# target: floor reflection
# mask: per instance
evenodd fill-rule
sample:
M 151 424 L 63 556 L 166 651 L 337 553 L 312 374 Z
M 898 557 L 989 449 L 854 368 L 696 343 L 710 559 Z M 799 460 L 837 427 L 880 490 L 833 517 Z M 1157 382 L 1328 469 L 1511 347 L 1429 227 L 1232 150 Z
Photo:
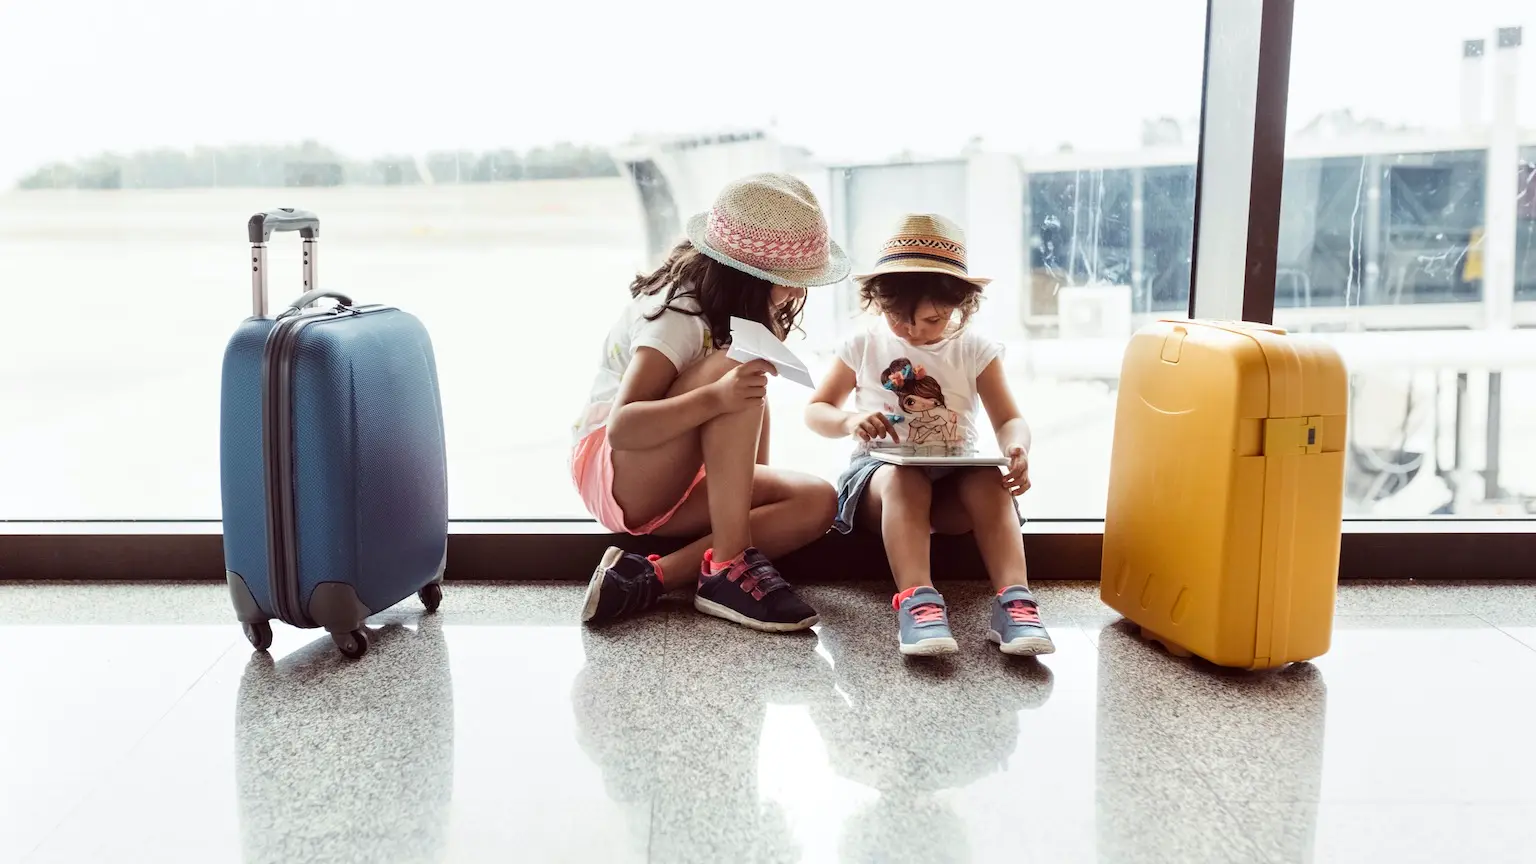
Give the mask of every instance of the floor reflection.
M 572 688 L 576 734 L 583 751 L 599 765 L 610 796 L 624 804 L 650 800 L 652 860 L 792 862 L 801 858 L 783 808 L 760 794 L 758 779 L 759 748 L 768 704 L 813 704 L 833 697 L 831 669 L 817 654 L 814 634 L 797 634 L 765 640 L 719 639 L 712 653 L 652 650 L 642 657 L 627 652 L 629 642 L 646 637 L 631 630 L 583 630 L 586 663 Z M 628 654 L 627 662 L 616 662 L 616 654 Z M 661 689 L 642 681 L 664 681 Z
M 1298 824 L 1280 807 L 1248 808 L 1247 802 L 1316 802 L 1321 789 L 1327 694 L 1321 671 L 1306 662 L 1267 673 L 1223 669 L 1197 659 L 1174 658 L 1158 645 L 1140 639 L 1136 626 L 1124 621 L 1104 627 L 1098 639 L 1096 844 L 1101 862 L 1204 860 L 1256 860 L 1261 853 L 1271 860 L 1310 861 L 1316 833 L 1315 810 L 1309 810 L 1306 824 Z M 1272 814 L 1268 824 L 1254 824 L 1254 812 Z M 1208 844 L 1196 855 L 1196 843 Z
M 867 636 L 823 630 L 822 642 L 833 661 L 840 698 L 820 702 L 811 709 L 834 769 L 839 775 L 875 790 L 878 796 L 853 814 L 844 827 L 838 858 L 851 862 L 889 862 L 893 857 L 936 864 L 971 861 L 974 857 L 966 824 L 941 793 L 971 785 L 1002 770 L 1019 747 L 1018 711 L 1039 708 L 1049 699 L 1054 681 L 1051 670 L 1037 661 L 987 657 L 997 662 L 965 662 L 979 658 L 939 658 L 892 662 L 888 645 L 877 648 Z
M 1052 670 L 1038 662 L 979 652 L 952 660 L 902 661 L 886 628 L 868 626 L 879 608 L 857 597 L 858 627 L 820 626 L 818 635 L 744 640 L 726 626 L 677 612 L 668 623 L 665 643 L 639 627 L 583 631 L 584 666 L 576 678 L 572 696 L 577 738 L 584 752 L 601 768 L 608 795 L 627 805 L 649 801 L 650 857 L 657 861 L 921 861 L 927 864 L 972 860 L 978 855 L 968 825 L 945 795 L 1005 770 L 1020 748 L 1019 713 L 1045 707 L 1054 688 Z M 837 604 L 825 603 L 834 621 Z
M 666 862 L 1176 862 L 1532 861 L 1536 842 L 1536 748 L 1526 730 L 1536 699 L 1536 585 L 1471 590 L 1409 586 L 1342 587 L 1333 651 L 1310 664 L 1251 674 L 1172 657 L 1102 611 L 1094 586 L 1042 585 L 1058 653 L 1024 662 L 1002 657 L 983 639 L 992 594 L 983 584 L 946 590 L 961 652 L 950 659 L 900 657 L 885 585 L 814 586 L 806 591 L 824 618 L 814 634 L 762 638 L 673 602 L 645 619 L 596 631 L 575 623 L 582 585 L 458 586 L 439 616 L 381 615 L 366 659 L 346 662 L 324 634 L 281 628 L 271 657 L 254 654 L 228 618 L 227 595 L 212 583 L 206 589 L 0 591 L 0 646 L 16 661 L 0 669 L 4 755 L 0 784 L 0 862 L 50 864 L 126 859 L 160 864 L 545 861 Z
M 414 864 L 434 864 L 442 860 L 453 793 L 454 719 L 452 675 L 440 617 L 427 614 L 412 628 L 396 622 L 368 629 L 372 644 L 364 662 L 343 659 L 327 634 L 275 662 L 268 654 L 253 654 L 240 681 L 236 703 L 235 780 L 238 798 L 241 847 L 246 864 L 261 862 L 386 860 Z

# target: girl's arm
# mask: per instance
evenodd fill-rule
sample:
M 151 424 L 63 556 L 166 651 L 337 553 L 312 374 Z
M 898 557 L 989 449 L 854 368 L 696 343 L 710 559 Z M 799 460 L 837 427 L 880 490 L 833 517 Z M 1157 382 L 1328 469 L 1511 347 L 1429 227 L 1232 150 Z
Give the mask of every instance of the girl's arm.
M 865 439 L 889 436 L 894 442 L 899 440 L 895 427 L 883 413 L 860 415 L 840 409 L 856 385 L 856 373 L 839 358 L 815 392 L 805 412 L 805 422 L 812 431 L 827 438 L 840 438 L 855 435 Z
M 984 407 L 992 423 L 1000 449 L 1007 456 L 1013 448 L 1019 448 L 1027 455 L 1032 443 L 1031 430 L 1022 416 L 1006 380 L 1001 359 L 995 359 L 985 368 L 977 380 L 977 389 Z
M 992 423 L 1000 451 L 1011 460 L 1005 478 L 1005 484 L 1016 496 L 1029 489 L 1028 468 L 1028 456 L 1032 443 L 1032 435 L 1028 424 L 1022 416 L 1006 380 L 1000 357 L 988 364 L 977 380 L 977 391 Z
M 854 371 L 841 360 L 836 360 L 813 395 L 805 411 L 805 422 L 810 429 L 823 437 L 834 438 L 846 437 L 851 433 L 847 425 L 851 414 L 840 408 L 854 389 L 856 380 Z
M 607 422 L 608 441 L 615 450 L 644 450 L 659 446 L 748 401 L 762 399 L 766 391 L 766 370 L 772 367 L 764 360 L 736 367 L 716 381 L 672 397 L 666 396 L 679 374 L 669 359 L 657 349 L 642 346 L 635 354 L 623 377 Z

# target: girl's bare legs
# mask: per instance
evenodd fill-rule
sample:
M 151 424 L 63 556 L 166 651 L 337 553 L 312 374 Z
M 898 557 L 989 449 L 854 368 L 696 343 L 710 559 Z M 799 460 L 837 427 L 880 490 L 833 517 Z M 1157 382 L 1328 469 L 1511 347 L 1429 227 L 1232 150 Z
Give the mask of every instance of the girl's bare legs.
M 944 507 L 946 515 L 942 528 L 936 524 L 936 530 L 959 533 L 969 529 L 973 532 L 993 588 L 999 594 L 991 606 L 988 636 L 1005 655 L 1030 656 L 1053 653 L 1055 647 L 1039 616 L 1038 605 L 1027 592 L 1028 578 L 1021 531 L 1007 490 L 1003 487 L 1000 472 L 992 468 L 976 468 L 963 471 L 945 480 L 937 493 L 936 508 Z M 1004 593 L 1016 586 L 1026 590 Z
M 949 626 L 945 604 L 932 585 L 930 562 L 931 528 L 934 502 L 934 486 L 925 468 L 886 466 L 877 469 L 870 479 L 857 521 L 880 533 L 897 589 L 892 602 L 897 612 L 897 642 L 902 655 L 942 655 L 956 653 L 958 645 Z
M 934 512 L 934 528 L 942 533 L 957 534 L 972 532 L 994 589 L 998 591 L 1013 585 L 1027 586 L 1027 566 L 1019 523 L 1008 492 L 1002 484 L 1000 473 L 996 468 L 975 468 L 961 471 L 941 481 L 935 493 Z
M 721 481 L 710 481 L 723 501 L 731 502 L 722 483 L 740 482 L 741 494 L 735 508 L 741 512 L 724 514 L 728 532 L 734 529 L 738 536 L 725 538 L 740 543 L 747 532 L 746 514 L 749 509 L 746 483 L 741 483 L 741 469 L 733 471 L 727 464 L 740 457 L 736 450 L 751 449 L 744 466 L 748 468 L 755 459 L 756 432 L 761 418 L 745 411 L 717 416 L 700 427 L 657 447 L 645 450 L 614 450 L 612 454 L 614 472 L 613 493 L 630 526 L 644 525 L 668 511 L 686 494 L 701 466 L 706 464 L 704 446 L 705 430 L 711 427 L 751 438 L 751 445 L 734 441 L 729 434 L 713 434 L 714 460 L 722 462 L 720 466 L 709 466 L 709 473 L 725 472 Z M 718 350 L 680 375 L 666 395 L 670 398 L 713 383 L 737 365 Z
M 933 486 L 923 469 L 886 465 L 878 469 L 870 479 L 856 522 L 881 533 L 888 560 L 899 592 L 922 586 L 932 587 L 930 564 L 930 514 L 933 501 Z
M 700 430 L 692 430 L 659 446 L 644 450 L 616 450 L 612 452 L 614 497 L 624 514 L 627 524 L 634 526 L 644 525 L 667 511 L 684 495 L 703 464 L 702 436 Z M 681 374 L 667 393 L 668 397 L 679 395 L 718 380 L 730 368 L 720 351 Z
M 835 517 L 837 500 L 832 486 L 818 477 L 757 465 L 753 475 L 749 521 L 753 545 L 770 558 L 798 550 L 824 535 Z M 715 545 L 717 534 L 708 534 L 661 559 L 664 584 L 668 590 L 690 586 L 697 580 L 705 551 L 714 547 L 717 560 L 729 560 L 723 545 Z M 666 524 L 656 531 L 660 537 L 697 537 L 711 528 L 715 483 L 706 488 L 701 486 Z
M 721 415 L 703 425 L 700 434 L 706 477 L 707 492 L 702 501 L 708 515 L 708 529 L 711 533 L 715 559 L 721 561 L 733 560 L 754 543 L 750 514 L 752 507 L 756 457 L 764 410 L 762 405 L 742 411 Z
M 835 514 L 836 494 L 829 484 L 815 478 L 776 471 L 755 464 L 763 407 L 716 416 L 694 432 L 647 451 L 614 451 L 614 494 L 630 525 L 644 524 L 666 512 L 684 495 L 702 464 L 706 469 L 706 483 L 696 489 L 657 534 L 670 537 L 705 537 L 661 560 L 664 583 L 669 588 L 691 585 L 697 578 L 704 551 L 713 547 L 716 560 L 730 560 L 754 544 L 768 556 L 785 553 L 811 542 L 825 532 Z M 737 365 L 719 350 L 681 375 L 666 395 L 674 396 L 711 384 Z

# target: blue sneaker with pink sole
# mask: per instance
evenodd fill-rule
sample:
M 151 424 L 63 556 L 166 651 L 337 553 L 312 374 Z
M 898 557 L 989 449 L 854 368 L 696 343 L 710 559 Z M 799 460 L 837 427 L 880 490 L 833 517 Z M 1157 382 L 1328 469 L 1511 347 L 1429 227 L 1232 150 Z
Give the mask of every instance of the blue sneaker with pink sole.
M 958 647 L 948 624 L 947 606 L 941 594 L 935 588 L 923 586 L 899 593 L 893 597 L 893 606 L 897 612 L 899 649 L 904 656 L 929 656 L 957 653 Z
M 1005 589 L 995 598 L 991 614 L 988 638 L 999 646 L 1004 654 L 1019 656 L 1034 656 L 1054 653 L 1054 644 L 1040 619 L 1038 604 L 1026 586 L 1012 586 Z

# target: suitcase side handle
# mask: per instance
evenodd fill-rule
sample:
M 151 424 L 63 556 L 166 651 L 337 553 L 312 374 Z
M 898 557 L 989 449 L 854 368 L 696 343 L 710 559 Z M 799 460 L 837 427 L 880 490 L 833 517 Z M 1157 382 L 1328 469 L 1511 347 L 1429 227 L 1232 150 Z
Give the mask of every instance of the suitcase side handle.
M 266 244 L 274 232 L 297 231 L 302 239 L 304 289 L 306 296 L 317 289 L 317 268 L 319 219 L 313 212 L 292 208 L 280 208 L 254 214 L 248 221 L 248 238 L 251 244 L 252 290 L 252 307 L 254 317 L 265 317 L 268 309 L 268 296 L 266 254 Z

